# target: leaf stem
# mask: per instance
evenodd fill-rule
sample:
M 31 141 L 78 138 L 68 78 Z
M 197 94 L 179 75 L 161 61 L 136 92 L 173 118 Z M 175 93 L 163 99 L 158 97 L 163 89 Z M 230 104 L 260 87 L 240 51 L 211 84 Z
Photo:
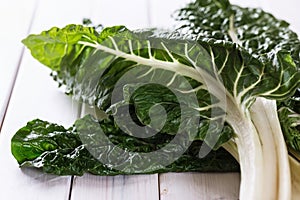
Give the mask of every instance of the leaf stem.
M 241 171 L 240 199 L 245 200 L 266 200 L 264 193 L 263 188 L 260 186 L 264 179 L 264 169 L 263 152 L 259 136 L 256 129 L 251 120 L 247 115 L 240 112 L 240 110 L 235 107 L 229 102 L 227 111 L 228 113 L 227 120 L 234 130 L 237 135 L 235 139 L 239 155 L 239 159 Z
M 288 152 L 279 121 L 277 111 L 276 100 L 270 100 L 263 98 L 257 98 L 255 103 L 252 106 L 252 108 L 258 107 L 257 108 L 260 113 L 257 115 L 252 115 L 252 119 L 253 119 L 256 125 L 259 124 L 266 126 L 268 126 L 268 129 L 259 130 L 260 135 L 266 134 L 269 130 L 269 138 L 265 138 L 263 144 L 270 141 L 270 137 L 273 136 L 275 147 L 277 159 L 277 163 L 273 163 L 274 165 L 277 164 L 277 171 L 278 177 L 277 181 L 278 199 L 283 200 L 291 200 L 291 175 L 289 163 Z M 265 116 L 266 125 L 260 119 L 256 119 L 258 115 L 261 116 Z M 272 156 L 271 154 L 266 152 L 266 158 L 263 159 L 268 159 L 267 156 Z M 271 169 L 269 168 L 265 170 L 267 171 Z M 268 151 L 267 149 L 263 151 Z M 262 138 L 264 139 L 262 135 L 261 139 Z M 269 185 L 266 187 L 270 187 Z M 272 163 L 268 164 L 271 165 Z

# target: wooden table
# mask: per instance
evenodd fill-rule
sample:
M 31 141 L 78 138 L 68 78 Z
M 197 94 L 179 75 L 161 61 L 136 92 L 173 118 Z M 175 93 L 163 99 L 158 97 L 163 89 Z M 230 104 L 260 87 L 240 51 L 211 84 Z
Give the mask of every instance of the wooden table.
M 99 0 L 28 0 L 24 1 L 19 0 L 0 1 L 0 19 L 1 23 L 0 40 L 0 145 L 0 200 L 16 199 L 29 200 L 65 200 L 69 199 L 76 200 L 87 200 L 91 199 L 106 200 L 173 200 L 190 199 L 238 199 L 240 177 L 238 173 L 220 174 L 188 173 L 176 173 L 130 176 L 101 177 L 87 174 L 82 177 L 76 177 L 67 176 L 61 177 L 43 174 L 39 171 L 31 169 L 19 169 L 17 164 L 10 152 L 10 140 L 13 134 L 28 121 L 37 118 L 69 126 L 79 117 L 83 110 L 82 106 L 63 93 L 49 75 L 50 71 L 32 58 L 28 50 L 23 47 L 20 40 L 30 33 L 38 33 L 53 26 L 61 27 L 71 23 L 81 23 L 83 18 L 91 18 L 95 24 L 100 23 L 106 26 L 123 24 L 130 28 L 157 27 L 169 27 L 173 24 L 173 20 L 170 16 L 172 12 L 185 4 L 188 0 Z M 264 3 L 252 0 L 243 4 L 268 7 Z

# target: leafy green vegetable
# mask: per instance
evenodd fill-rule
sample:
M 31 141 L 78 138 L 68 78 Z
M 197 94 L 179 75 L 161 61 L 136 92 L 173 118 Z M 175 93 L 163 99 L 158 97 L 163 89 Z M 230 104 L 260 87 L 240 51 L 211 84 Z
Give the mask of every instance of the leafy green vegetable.
M 142 84 L 159 82 L 166 86 L 177 96 L 184 96 L 180 103 L 185 108 L 181 115 L 182 119 L 180 124 L 179 131 L 188 133 L 191 140 L 195 135 L 195 126 L 201 129 L 205 123 L 198 123 L 196 118 L 207 119 L 216 124 L 214 130 L 208 129 L 205 138 L 212 131 L 219 133 L 228 133 L 218 129 L 224 118 L 236 134 L 233 139 L 237 146 L 243 176 L 241 188 L 241 197 L 257 198 L 264 188 L 258 184 L 264 181 L 274 182 L 277 178 L 273 174 L 276 169 L 279 156 L 281 160 L 278 175 L 282 179 L 284 174 L 289 174 L 288 158 L 285 152 L 285 145 L 281 139 L 282 133 L 274 127 L 279 127 L 277 119 L 266 121 L 270 128 L 266 130 L 265 126 L 260 126 L 261 115 L 253 114 L 253 120 L 249 109 L 258 98 L 268 106 L 265 112 L 276 116 L 276 107 L 273 107 L 274 101 L 269 102 L 265 98 L 280 100 L 286 99 L 293 93 L 299 85 L 299 74 L 289 52 L 279 51 L 273 55 L 274 59 L 267 62 L 252 55 L 242 48 L 230 42 L 201 38 L 195 42 L 195 38 L 190 39 L 177 33 L 160 33 L 155 30 L 148 30 L 130 31 L 124 27 L 115 27 L 103 29 L 98 35 L 91 31 L 84 35 L 80 32 L 75 43 L 64 42 L 62 46 L 57 46 L 55 38 L 59 35 L 58 39 L 68 37 L 71 28 L 77 30 L 76 25 L 70 25 L 62 29 L 56 29 L 44 32 L 40 35 L 32 35 L 23 41 L 32 51 L 37 51 L 36 41 L 32 47 L 31 42 L 42 37 L 44 41 L 51 41 L 46 45 L 52 48 L 69 48 L 74 50 L 79 49 L 81 54 L 88 54 L 91 56 L 77 62 L 72 69 L 66 68 L 63 61 L 59 70 L 56 66 L 48 65 L 52 69 L 57 71 L 58 76 L 67 87 L 71 94 L 76 98 L 95 105 L 111 114 L 118 113 L 118 108 L 126 102 L 122 97 L 130 96 L 130 88 L 137 88 Z M 141 96 L 137 90 L 131 103 L 139 111 L 139 104 L 147 105 L 156 102 L 154 93 L 150 90 L 150 95 L 140 90 Z M 278 196 L 289 198 L 290 179 L 283 179 L 281 183 L 284 189 L 277 194 L 276 187 L 271 187 L 270 191 L 265 193 L 265 198 L 274 198 Z M 40 46 L 43 50 L 37 59 L 51 60 L 52 55 L 50 50 L 45 50 L 43 41 Z M 137 112 L 137 116 L 141 123 L 147 123 L 148 110 L 142 109 L 142 112 Z M 73 54 L 66 53 L 62 55 L 61 61 L 74 60 Z M 176 109 L 167 109 L 167 116 L 176 116 Z M 123 95 L 112 98 L 114 89 Z M 252 180 L 251 188 L 243 180 Z M 263 158 L 274 154 L 268 162 Z M 213 109 L 217 110 L 215 117 L 211 115 Z M 260 109 L 264 105 L 258 104 L 254 108 Z M 201 98 L 208 93 L 211 98 Z M 78 72 L 70 78 L 73 70 Z M 176 117 L 168 122 L 177 121 Z M 164 130 L 170 134 L 173 130 Z M 267 179 L 262 179 L 266 173 Z M 158 117 L 157 121 L 164 120 Z M 126 75 L 134 69 L 133 73 Z M 273 152 L 277 148 L 277 154 Z M 219 138 L 230 138 L 224 136 Z M 211 144 L 204 138 L 205 142 Z
M 178 151 L 183 153 L 192 142 L 199 139 L 203 141 L 198 154 L 203 155 L 204 143 L 216 149 L 222 146 L 239 160 L 242 174 L 240 199 L 291 199 L 290 164 L 284 137 L 292 148 L 297 149 L 298 115 L 293 114 L 293 119 L 289 120 L 284 119 L 297 111 L 298 100 L 296 96 L 300 86 L 299 55 L 299 41 L 296 34 L 289 30 L 286 22 L 278 20 L 261 10 L 244 8 L 232 5 L 226 0 L 199 0 L 178 11 L 178 18 L 183 24 L 179 30 L 185 34 L 177 32 L 163 32 L 153 29 L 132 31 L 123 26 L 108 27 L 98 32 L 95 27 L 86 27 L 79 25 L 69 25 L 63 28 L 53 28 L 38 35 L 30 35 L 23 42 L 31 51 L 35 58 L 53 70 L 53 76 L 60 84 L 65 85 L 67 92 L 77 99 L 103 110 L 115 123 L 111 126 L 103 122 L 99 123 L 89 118 L 80 119 L 75 123 L 76 131 L 81 140 L 90 140 L 89 146 L 59 149 L 59 144 L 40 144 L 41 140 L 37 139 L 38 145 L 30 144 L 28 153 L 20 149 L 25 141 L 22 137 L 14 142 L 12 150 L 18 160 L 24 159 L 28 156 L 32 160 L 24 162 L 35 167 L 46 166 L 55 168 L 47 171 L 59 174 L 81 174 L 86 171 L 96 173 L 104 169 L 94 171 L 89 168 L 104 167 L 95 164 L 89 153 L 94 155 L 108 165 L 110 170 L 120 170 L 125 173 L 145 173 L 163 170 L 162 164 L 154 160 L 141 159 L 135 151 L 125 152 L 122 158 L 117 147 L 111 152 L 107 152 L 107 137 L 103 138 L 100 132 L 112 133 L 116 130 L 121 130 L 132 136 L 143 138 L 151 137 L 158 132 L 165 138 L 170 137 L 179 138 L 176 145 L 172 144 L 168 152 L 174 154 Z M 125 163 L 130 158 L 138 160 L 132 166 Z M 157 145 L 165 156 L 165 142 L 163 146 Z M 140 171 L 136 163 L 144 165 L 144 170 Z M 279 120 L 276 103 L 282 106 L 279 110 Z M 119 160 L 112 164 L 112 155 Z M 55 167 L 62 161 L 66 166 Z M 281 132 L 280 122 L 284 124 L 282 129 L 286 132 Z M 127 144 L 127 140 L 123 138 L 121 144 Z M 145 146 L 158 142 L 153 140 Z M 140 139 L 137 143 L 144 147 Z M 71 165 L 76 169 L 72 173 Z M 46 152 L 36 157 L 40 152 Z
M 95 135 L 88 137 L 96 137 L 101 141 L 101 137 L 108 137 L 117 146 L 135 154 L 138 152 L 150 152 L 160 148 L 169 142 L 173 137 L 165 134 L 158 134 L 150 138 L 140 139 L 128 135 L 114 125 L 114 122 L 110 119 L 106 119 L 99 122 L 88 115 L 76 121 L 74 126 L 68 129 L 58 125 L 40 120 L 34 120 L 30 122 L 24 127 L 19 130 L 12 139 L 12 152 L 20 166 L 27 166 L 31 167 L 42 168 L 44 172 L 60 175 L 82 175 L 87 172 L 98 175 L 139 174 L 138 170 L 127 174 L 125 169 L 121 170 L 117 170 L 102 163 L 90 153 L 81 140 L 76 127 L 80 126 L 94 130 L 100 126 L 105 134 L 104 136 L 96 132 Z M 187 171 L 204 172 L 224 172 L 239 171 L 239 165 L 232 156 L 222 149 L 210 152 L 208 156 L 202 159 L 198 155 L 201 145 L 201 141 L 194 141 L 189 148 L 180 158 L 170 165 L 160 169 L 156 169 L 152 160 L 148 160 L 149 168 L 154 168 L 148 173 L 171 172 L 183 172 Z M 100 156 L 112 155 L 113 150 L 112 146 L 101 145 L 96 147 L 100 150 Z M 127 166 L 131 166 L 128 159 L 119 156 L 119 162 Z M 89 123 L 92 127 L 88 127 Z

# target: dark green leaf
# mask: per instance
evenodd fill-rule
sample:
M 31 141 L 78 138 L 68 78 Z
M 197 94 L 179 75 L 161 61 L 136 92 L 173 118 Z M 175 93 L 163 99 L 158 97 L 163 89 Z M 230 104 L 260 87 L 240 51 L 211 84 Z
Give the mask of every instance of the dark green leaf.
M 141 172 L 135 171 L 129 173 L 124 170 L 117 170 L 102 163 L 98 160 L 90 153 L 82 142 L 80 137 L 77 132 L 76 128 L 65 129 L 61 126 L 51 123 L 39 120 L 33 120 L 24 127 L 19 130 L 12 139 L 11 147 L 13 154 L 21 166 L 42 168 L 44 172 L 60 175 L 82 175 L 89 172 L 93 174 L 102 175 L 136 174 Z M 147 173 L 170 172 L 181 172 L 194 171 L 200 172 L 239 171 L 239 164 L 226 152 L 222 148 L 217 151 L 212 151 L 207 157 L 200 159 L 198 155 L 201 145 L 201 141 L 195 141 L 181 157 L 173 163 L 163 168 L 157 169 L 155 168 Z M 92 126 L 101 127 L 107 138 L 117 146 L 125 150 L 135 152 L 150 152 L 162 147 L 172 139 L 172 136 L 164 134 L 158 134 L 152 137 L 144 139 L 140 139 L 128 135 L 115 126 L 114 122 L 109 119 L 99 122 L 89 116 L 87 116 L 76 121 L 76 126 L 81 126 L 80 129 L 90 129 L 86 126 L 88 121 L 93 122 Z M 112 150 L 107 146 L 98 146 L 96 150 L 107 157 Z M 94 137 L 103 137 L 103 135 L 95 133 Z M 120 162 L 124 162 L 124 158 L 120 158 Z M 89 127 L 93 130 L 96 129 Z

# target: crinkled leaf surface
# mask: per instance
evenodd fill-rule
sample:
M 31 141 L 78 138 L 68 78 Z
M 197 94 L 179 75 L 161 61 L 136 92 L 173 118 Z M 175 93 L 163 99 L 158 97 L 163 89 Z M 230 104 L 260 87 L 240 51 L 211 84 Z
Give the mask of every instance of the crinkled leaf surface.
M 294 65 L 300 72 L 300 42 L 297 34 L 290 29 L 288 23 L 283 20 L 276 19 L 273 15 L 258 8 L 244 8 L 235 5 L 231 5 L 228 0 L 196 0 L 185 7 L 177 11 L 176 18 L 179 23 L 179 30 L 185 32 L 198 35 L 201 38 L 211 38 L 224 41 L 236 42 L 240 47 L 245 49 L 251 54 L 267 65 L 271 64 L 270 71 L 278 72 L 283 65 Z M 300 132 L 294 127 L 287 127 L 288 121 L 292 121 L 295 119 L 286 119 L 288 110 L 280 107 L 289 107 L 291 112 L 300 113 L 299 108 L 299 83 L 298 89 L 294 95 L 288 99 L 278 103 L 280 111 L 279 115 L 286 139 L 288 144 L 299 143 Z M 290 146 L 300 154 L 299 148 L 294 145 Z M 291 143 L 289 135 L 293 135 L 292 137 L 294 142 Z M 283 77 L 287 69 L 282 70 Z
M 165 134 L 158 134 L 153 137 L 145 139 L 141 139 L 134 137 L 128 135 L 115 126 L 114 122 L 109 119 L 104 120 L 99 122 L 90 116 L 77 120 L 76 125 L 68 129 L 55 124 L 40 120 L 34 120 L 30 122 L 24 127 L 19 130 L 12 139 L 11 147 L 13 154 L 21 166 L 27 166 L 31 167 L 42 168 L 44 172 L 59 175 L 82 175 L 89 172 L 93 174 L 102 175 L 137 174 L 138 170 L 127 174 L 125 170 L 117 170 L 102 163 L 91 154 L 82 142 L 78 133 L 76 127 L 83 129 L 94 130 L 100 126 L 107 137 L 117 146 L 122 148 L 127 151 L 138 152 L 150 152 L 162 147 L 172 139 L 172 136 Z M 163 168 L 159 169 L 154 168 L 147 173 L 196 171 L 198 172 L 239 171 L 239 166 L 232 156 L 222 149 L 210 152 L 208 156 L 203 159 L 199 158 L 198 154 L 201 145 L 201 141 L 194 141 L 187 151 L 175 162 Z M 97 146 L 97 150 L 102 153 L 98 156 L 110 157 L 111 153 L 115 150 L 109 146 L 101 145 L 103 146 Z M 129 161 L 121 157 L 120 162 L 127 166 Z M 96 132 L 88 137 L 104 137 Z M 149 163 L 155 166 L 150 160 Z

